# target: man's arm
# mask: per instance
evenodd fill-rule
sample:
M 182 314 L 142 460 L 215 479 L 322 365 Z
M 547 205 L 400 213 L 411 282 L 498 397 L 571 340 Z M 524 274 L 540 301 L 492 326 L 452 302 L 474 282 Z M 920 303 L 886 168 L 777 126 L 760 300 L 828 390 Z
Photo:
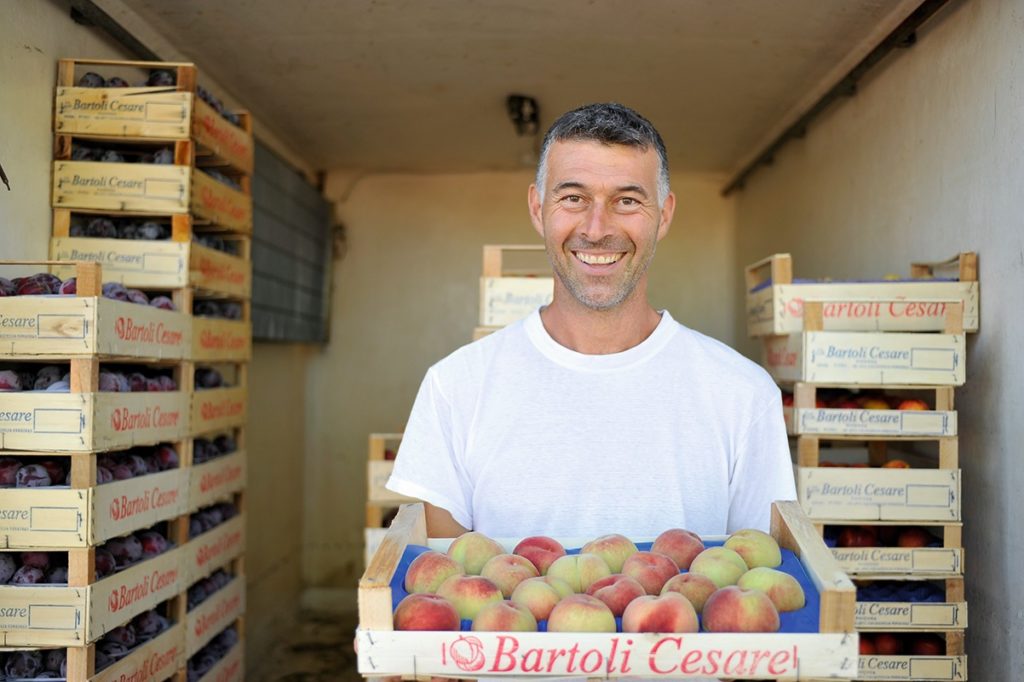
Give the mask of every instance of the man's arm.
M 453 516 L 446 510 L 428 503 L 424 503 L 425 507 L 427 537 L 432 538 L 455 538 L 469 531 L 453 519 Z

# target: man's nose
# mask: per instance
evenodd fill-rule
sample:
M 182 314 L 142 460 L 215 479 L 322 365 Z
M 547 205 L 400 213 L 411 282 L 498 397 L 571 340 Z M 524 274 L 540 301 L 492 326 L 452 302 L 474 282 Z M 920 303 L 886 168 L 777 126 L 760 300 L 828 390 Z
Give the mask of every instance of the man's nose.
M 599 241 L 604 237 L 612 233 L 613 227 L 613 223 L 611 214 L 606 205 L 601 202 L 594 202 L 584 217 L 584 220 L 579 229 L 580 234 L 585 237 L 588 241 L 595 242 Z

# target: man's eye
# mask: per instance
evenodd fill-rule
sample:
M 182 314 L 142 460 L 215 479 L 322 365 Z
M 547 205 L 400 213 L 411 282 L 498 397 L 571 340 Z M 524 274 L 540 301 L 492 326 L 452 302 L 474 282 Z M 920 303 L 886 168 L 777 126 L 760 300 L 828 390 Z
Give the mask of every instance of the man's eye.
M 581 196 L 577 195 L 567 195 L 562 197 L 561 201 L 568 203 L 579 203 L 583 200 Z
M 640 202 L 636 199 L 632 197 L 624 197 L 620 200 L 623 205 L 628 206 L 634 206 L 639 205 Z

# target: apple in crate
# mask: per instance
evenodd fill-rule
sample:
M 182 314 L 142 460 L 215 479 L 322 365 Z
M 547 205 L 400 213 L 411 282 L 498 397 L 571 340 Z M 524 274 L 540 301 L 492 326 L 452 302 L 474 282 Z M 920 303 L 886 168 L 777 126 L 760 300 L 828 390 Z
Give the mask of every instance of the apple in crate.
M 489 579 L 497 585 L 506 599 L 510 597 L 517 585 L 526 579 L 538 577 L 539 573 L 534 565 L 527 558 L 514 554 L 500 554 L 490 559 L 483 567 L 480 575 Z
M 545 575 L 551 563 L 560 557 L 565 556 L 566 552 L 562 544 L 552 538 L 545 536 L 530 536 L 520 541 L 513 550 L 513 554 L 522 556 L 531 561 L 537 569 L 540 575 Z
M 452 542 L 447 551 L 447 555 L 462 565 L 466 575 L 479 575 L 485 563 L 493 557 L 505 553 L 504 548 L 498 543 L 480 532 L 471 531 L 461 535 Z
M 688 570 L 694 558 L 705 549 L 703 542 L 697 534 L 688 530 L 676 528 L 664 531 L 656 538 L 651 548 L 652 552 L 663 554 L 673 560 L 680 570 Z
M 672 592 L 679 593 L 690 601 L 698 613 L 702 612 L 707 599 L 719 588 L 706 576 L 689 572 L 672 577 L 663 587 L 661 594 Z
M 748 568 L 763 567 L 773 568 L 782 564 L 781 548 L 772 536 L 762 531 L 754 529 L 742 529 L 731 534 L 724 544 L 725 547 L 734 551 L 743 559 Z
M 690 567 L 690 573 L 706 576 L 719 588 L 735 585 L 741 575 L 749 569 L 740 555 L 734 551 L 725 547 L 713 547 L 705 550 L 694 559 Z
M 738 581 L 737 586 L 746 589 L 754 589 L 764 592 L 771 600 L 779 612 L 785 612 L 798 610 L 804 607 L 806 599 L 803 589 L 797 580 L 790 574 L 767 567 L 756 567 L 743 574 Z
M 776 632 L 780 626 L 779 613 L 769 597 L 764 593 L 757 590 L 745 589 L 732 585 L 721 588 L 711 595 L 706 603 L 702 613 L 703 629 L 709 632 Z
M 575 594 L 561 600 L 554 608 L 548 617 L 547 632 L 605 632 L 612 633 L 616 632 L 616 625 L 615 618 L 611 611 L 603 602 L 596 598 L 585 594 Z
M 563 580 L 550 576 L 541 576 L 533 578 L 529 578 L 519 583 L 513 591 L 510 600 L 529 609 L 537 621 L 546 620 L 554 607 L 562 598 L 573 595 L 571 587 Z
M 489 604 L 481 609 L 473 621 L 472 630 L 480 632 L 537 632 L 537 622 L 531 611 L 525 606 L 505 600 Z
M 436 631 L 460 629 L 460 617 L 453 605 L 444 599 L 436 595 L 422 594 L 410 594 L 400 602 L 394 613 L 394 626 L 396 630 Z
M 416 557 L 409 565 L 404 580 L 404 587 L 409 594 L 417 593 L 434 594 L 445 580 L 455 575 L 465 575 L 462 566 L 445 554 L 435 551 L 427 551 Z
M 456 575 L 447 579 L 438 587 L 437 595 L 449 601 L 455 608 L 461 619 L 472 620 L 483 607 L 490 603 L 504 600 L 500 589 L 489 579 L 473 575 Z
M 609 534 L 597 538 L 585 544 L 581 549 L 581 553 L 595 554 L 603 559 L 608 566 L 612 573 L 620 573 L 625 560 L 638 551 L 636 545 L 625 536 L 618 534 Z
M 637 598 L 647 594 L 643 586 L 634 578 L 621 574 L 613 574 L 591 584 L 586 593 L 597 598 L 607 605 L 615 617 L 622 616 L 630 602 Z
M 659 596 L 645 595 L 633 600 L 627 607 L 622 617 L 622 632 L 679 633 L 694 633 L 699 631 L 697 614 L 691 602 L 678 593 L 669 592 Z
M 660 594 L 662 588 L 669 579 L 679 574 L 679 568 L 672 559 L 662 554 L 653 552 L 641 551 L 630 556 L 623 565 L 622 573 L 637 580 L 643 587 L 646 593 L 650 595 Z
M 583 553 L 575 555 L 567 555 L 558 559 L 549 566 L 547 575 L 561 579 L 568 583 L 575 593 L 583 593 L 595 582 L 612 574 L 611 570 L 602 558 L 594 554 Z

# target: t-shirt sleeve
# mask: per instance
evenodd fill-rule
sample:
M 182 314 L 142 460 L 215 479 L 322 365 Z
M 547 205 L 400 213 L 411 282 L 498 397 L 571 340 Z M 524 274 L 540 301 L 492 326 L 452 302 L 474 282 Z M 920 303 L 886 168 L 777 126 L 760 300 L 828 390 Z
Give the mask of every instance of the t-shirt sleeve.
M 419 499 L 450 512 L 456 522 L 467 528 L 473 528 L 468 482 L 457 460 L 458 443 L 453 438 L 453 412 L 450 401 L 445 397 L 433 367 L 427 373 L 420 387 L 401 442 L 392 474 L 384 486 L 391 491 Z
M 728 533 L 745 528 L 756 528 L 766 532 L 770 531 L 771 503 L 777 500 L 796 500 L 795 480 L 783 415 L 780 394 L 776 388 L 771 397 L 766 400 L 762 412 L 751 422 L 744 438 L 740 441 L 735 465 L 730 482 L 730 503 L 728 525 Z

